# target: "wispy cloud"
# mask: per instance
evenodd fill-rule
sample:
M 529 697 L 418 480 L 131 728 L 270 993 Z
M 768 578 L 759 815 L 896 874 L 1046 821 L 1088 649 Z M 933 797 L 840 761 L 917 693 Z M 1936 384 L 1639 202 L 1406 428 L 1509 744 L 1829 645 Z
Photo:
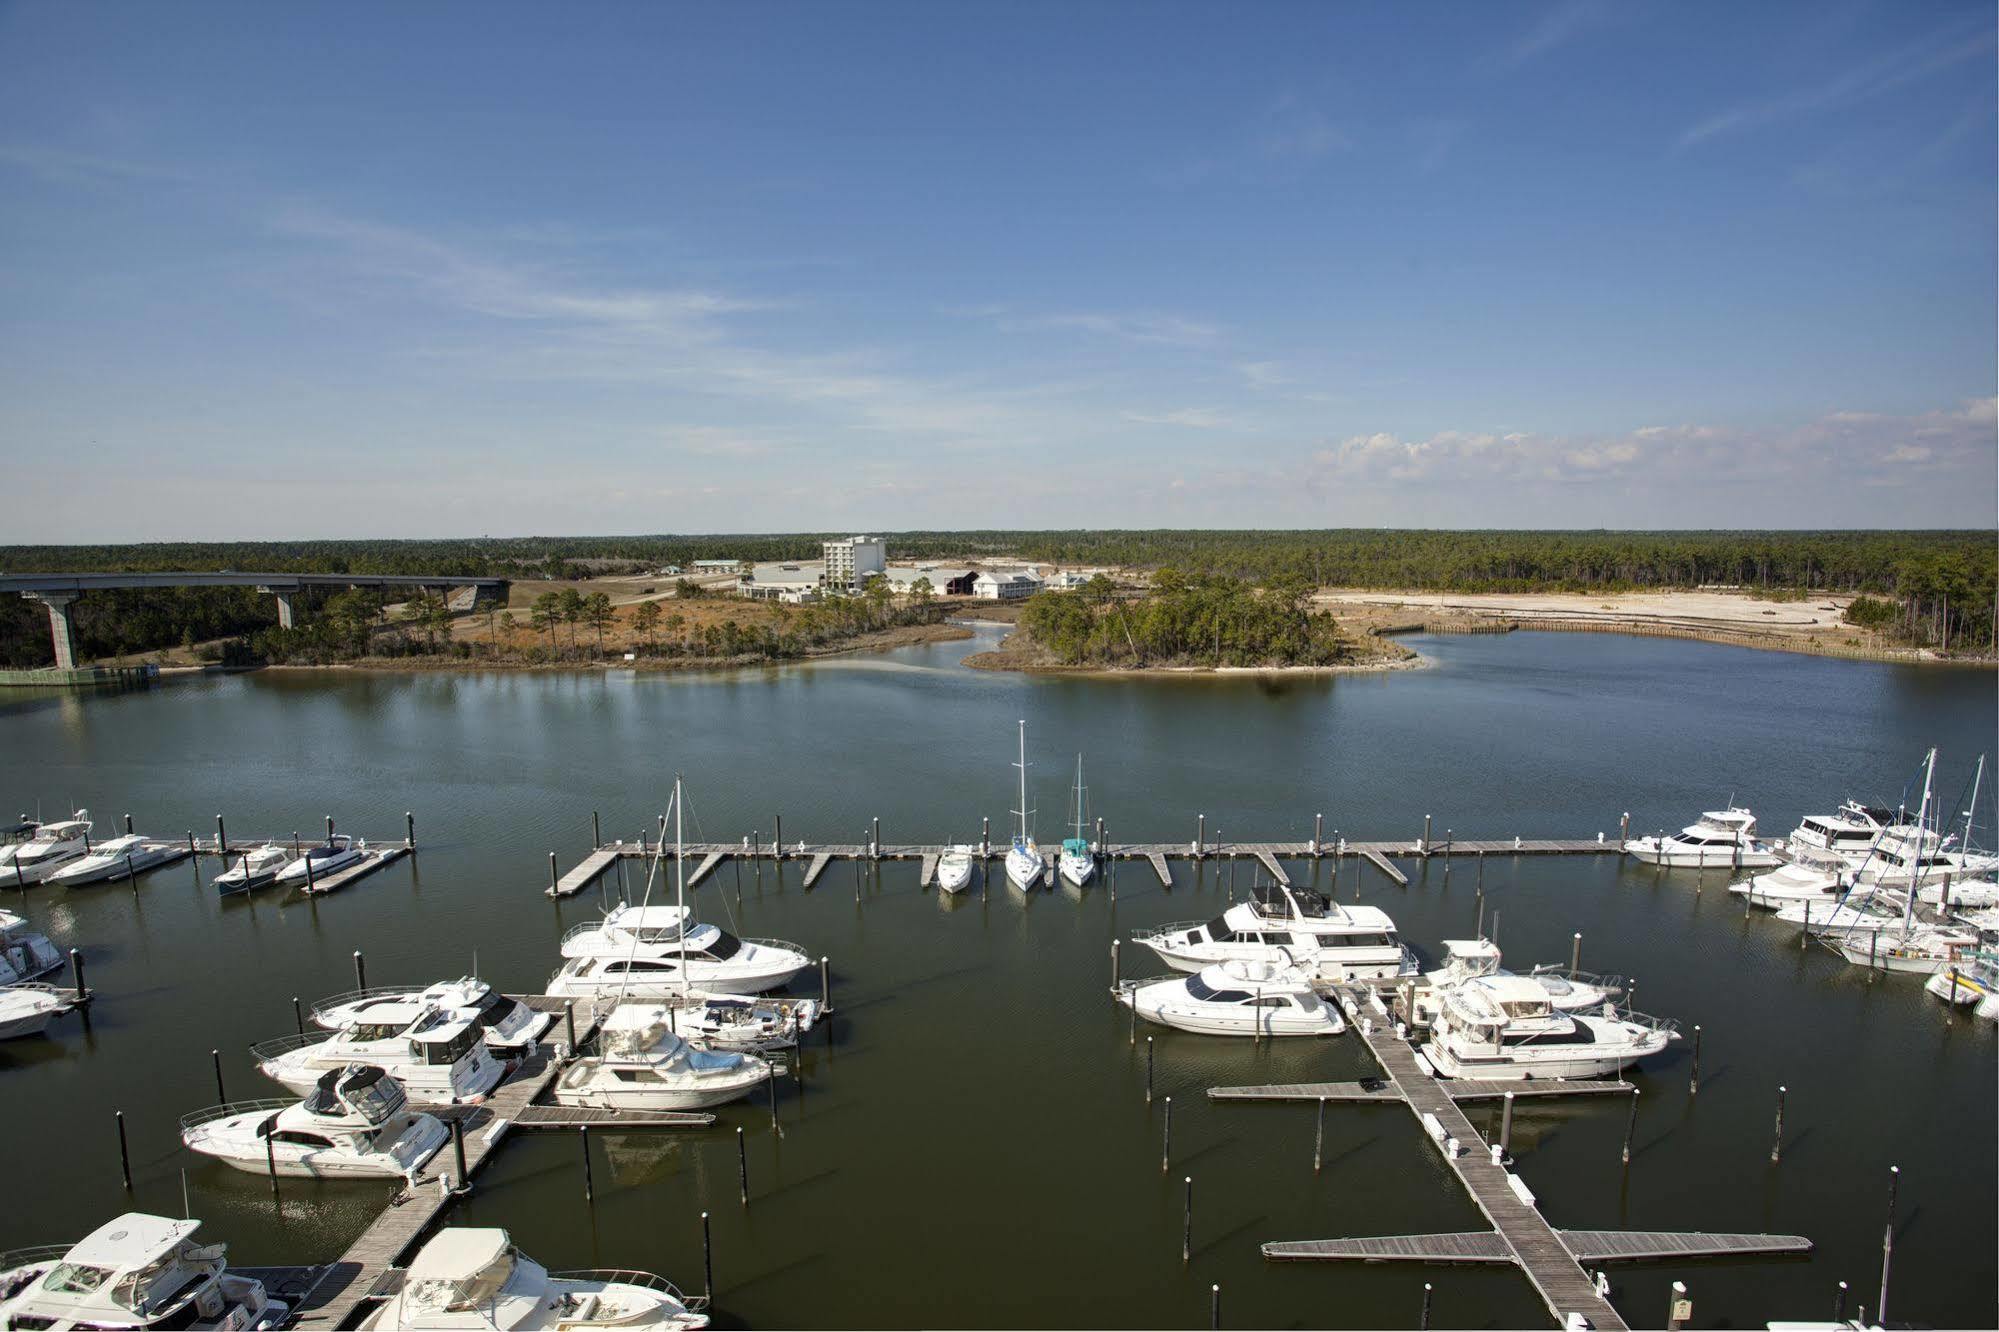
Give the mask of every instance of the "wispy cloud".
M 1182 408 L 1154 413 L 1128 411 L 1121 413 L 1124 420 L 1138 423 L 1171 426 L 1194 429 L 1216 429 L 1235 428 L 1238 423 L 1215 410 L 1206 408 Z
M 1955 24 L 1846 70 L 1829 79 L 1776 98 L 1738 105 L 1721 111 L 1689 127 L 1679 137 L 1675 146 L 1682 151 L 1714 138 L 1818 111 L 1829 110 L 1875 98 L 1966 60 L 1974 59 L 1992 52 L 1995 37 L 1980 14 L 1978 31 L 1967 34 L 1967 24 Z
M 1077 330 L 1138 343 L 1190 346 L 1212 343 L 1221 331 L 1214 325 L 1175 315 L 1145 313 L 1073 312 L 1006 321 L 1013 328 L 1034 327 Z
M 196 174 L 171 164 L 78 152 L 48 146 L 15 143 L 0 145 L 0 162 L 28 171 L 47 180 L 69 185 L 138 182 L 164 182 L 187 183 L 197 179 Z
M 1352 146 L 1351 137 L 1322 111 L 1295 94 L 1288 93 L 1279 97 L 1267 109 L 1257 132 L 1257 145 L 1266 157 L 1312 160 Z
M 1271 360 L 1239 362 L 1235 367 L 1250 388 L 1262 390 L 1280 387 L 1292 383 L 1292 376 L 1281 362 Z
M 1529 27 L 1497 53 L 1498 63 L 1508 67 L 1520 66 L 1555 49 L 1607 17 L 1606 6 L 1593 0 L 1560 0 L 1543 9 Z

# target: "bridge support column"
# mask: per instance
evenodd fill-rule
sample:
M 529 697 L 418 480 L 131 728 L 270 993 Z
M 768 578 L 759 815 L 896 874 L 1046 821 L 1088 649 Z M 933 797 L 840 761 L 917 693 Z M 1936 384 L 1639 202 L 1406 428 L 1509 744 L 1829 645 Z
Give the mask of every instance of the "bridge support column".
M 79 594 L 71 592 L 32 592 L 22 594 L 28 599 L 40 602 L 46 606 L 50 620 L 56 668 L 65 670 L 75 669 L 78 664 L 79 651 L 68 609 Z
M 294 604 L 294 591 L 267 586 L 260 586 L 257 590 L 262 593 L 274 596 L 277 603 L 279 628 L 290 629 L 295 627 Z

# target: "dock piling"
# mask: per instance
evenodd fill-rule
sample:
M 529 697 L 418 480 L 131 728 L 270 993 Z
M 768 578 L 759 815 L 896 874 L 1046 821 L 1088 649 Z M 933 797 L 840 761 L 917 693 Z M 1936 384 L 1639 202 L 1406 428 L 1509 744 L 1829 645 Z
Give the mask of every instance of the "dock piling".
M 301 850 L 298 857 L 303 861 L 305 868 L 306 886 L 305 890 L 309 895 L 315 891 L 314 873 L 311 858 L 305 855 Z
M 704 1287 L 704 1296 L 711 1310 L 713 1305 L 712 1244 L 710 1225 L 710 1214 L 705 1210 L 700 1215 L 702 1236 Z
M 124 830 L 127 835 L 133 834 L 133 821 L 130 813 L 125 813 L 123 817 Z
M 326 826 L 326 836 L 329 843 L 334 836 L 335 822 L 333 816 L 329 814 L 323 816 Z
M 1500 1138 L 1500 1153 L 1502 1161 L 1511 1160 L 1510 1143 L 1510 1134 L 1514 1110 L 1515 1094 L 1511 1091 L 1504 1093 Z
M 1778 1089 L 1773 1144 L 1770 1154 L 1770 1160 L 1774 1165 L 1780 1161 L 1783 1142 L 1784 1110 L 1787 1088 L 1781 1085 Z
M 414 821 L 413 812 L 405 811 L 406 827 L 406 849 L 414 851 Z
M 72 947 L 69 951 L 73 985 L 73 998 L 77 1004 L 87 1002 L 90 996 L 86 985 L 83 955 L 79 949 Z
M 555 895 L 558 890 L 558 870 L 556 853 L 552 850 L 548 852 L 549 874 L 549 895 Z
M 1628 1166 L 1631 1159 L 1631 1148 L 1635 1127 L 1640 1092 L 1635 1087 L 1631 1093 L 1631 1099 L 1622 1151 L 1622 1163 Z
M 1147 1044 L 1146 1063 L 1146 1082 L 1145 1095 L 1147 1104 L 1151 1104 L 1153 1099 L 1154 1043 L 1154 1038 L 1149 1035 Z
M 1424 817 L 1424 827 L 1420 849 L 1422 854 L 1427 857 L 1430 851 L 1432 815 L 1426 813 Z
M 353 955 L 356 983 L 357 989 L 365 996 L 368 989 L 365 970 L 365 963 L 362 951 L 357 948 Z
M 586 1204 L 594 1203 L 594 1187 L 593 1172 L 589 1144 L 589 1125 L 583 1124 L 578 1126 L 584 1178 Z
M 1425 1282 L 1423 1288 L 1423 1292 L 1419 1317 L 1418 1328 L 1426 1332 L 1429 1326 L 1430 1313 L 1433 1291 L 1433 1283 Z
M 1211 1284 L 1211 1293 L 1210 1326 L 1213 1331 L 1221 1328 L 1221 1297 L 1219 1284 Z
M 115 1114 L 121 1172 L 124 1188 L 128 1193 L 133 1189 L 129 1158 L 129 1152 L 124 1114 L 118 1110 Z
M 1687 1287 L 1684 1282 L 1676 1280 L 1671 1283 L 1669 1298 L 1669 1308 L 1666 1325 L 1668 1332 L 1679 1332 L 1686 1317 L 1690 1316 L 1691 1304 L 1687 1297 Z
M 1875 1314 L 1876 1323 L 1884 1328 L 1887 1324 L 1888 1296 L 1897 1191 L 1899 1182 L 1899 1166 L 1891 1166 L 1888 1210 L 1882 1245 L 1882 1261 L 1880 1285 Z
M 226 856 L 228 846 L 223 815 L 217 812 L 215 819 L 217 834 L 217 854 Z
M 1628 839 L 1628 834 L 1630 815 L 1627 811 L 1622 813 L 1619 828 L 1619 844 L 1621 848 Z
M 467 1163 L 464 1141 L 463 1122 L 462 1117 L 454 1116 L 451 1120 L 451 1125 L 458 1192 L 469 1192 L 471 1188 L 470 1175 Z
M 570 1056 L 574 1056 L 577 1049 L 577 1033 L 573 1000 L 564 1000 L 564 1012 L 567 1040 Z
M 1322 1165 L 1326 1100 L 1323 1096 L 1318 1098 L 1317 1105 L 1313 1165 L 1315 1175 L 1320 1173 Z
M 274 1207 L 279 1203 L 278 1177 L 275 1166 L 274 1135 L 268 1131 L 263 1134 L 266 1146 L 267 1166 L 267 1173 L 272 1192 Z
M 1702 1029 L 1700 1023 L 1693 1026 L 1692 1047 L 1692 1058 L 1689 1087 L 1689 1095 L 1694 1097 L 1698 1094 Z
M 822 988 L 822 1016 L 830 1015 L 832 1011 L 830 1003 L 830 981 L 829 958 L 823 955 L 820 961 L 820 973 Z
M 600 849 L 603 844 L 601 836 L 600 820 L 598 810 L 592 810 L 592 819 L 593 838 L 592 845 L 593 850 Z
M 1323 813 L 1316 813 L 1314 824 L 1314 833 L 1311 846 L 1311 855 L 1315 859 L 1321 856 L 1323 843 Z
M 1197 814 L 1197 835 L 1194 847 L 1194 858 L 1198 860 L 1204 857 L 1205 851 L 1205 814 Z
M 990 823 L 989 816 L 982 816 L 982 826 L 980 844 L 981 856 L 982 860 L 990 856 Z
M 1183 1264 L 1191 1260 L 1191 1220 L 1193 1197 L 1193 1189 L 1191 1176 L 1186 1176 L 1184 1180 L 1185 1189 L 1183 1209 Z
M 1845 1304 L 1849 1289 L 1848 1282 L 1842 1280 L 1838 1282 L 1832 1321 L 1836 1324 L 1843 1324 Z
M 1111 943 L 1112 977 L 1114 991 L 1121 982 L 1120 941 L 1114 938 Z
M 736 1130 L 736 1138 L 739 1172 L 739 1188 L 741 1205 L 747 1207 L 749 1203 L 749 1190 L 747 1166 L 746 1144 L 743 1129 L 739 1126 Z
M 1579 970 L 1580 962 L 1580 953 L 1582 938 L 1581 932 L 1573 934 L 1572 943 L 1572 953 L 1570 971 L 1570 979 L 1574 981 Z
M 218 1049 L 211 1049 L 211 1057 L 217 1091 L 217 1105 L 225 1105 L 229 1102 L 224 1087 L 223 1073 Z
M 1172 1098 L 1168 1095 L 1164 1100 L 1164 1112 L 1161 1169 L 1163 1174 L 1168 1172 L 1170 1161 L 1171 1129 L 1171 1114 Z
M 294 1015 L 295 1033 L 303 1037 L 302 1007 L 298 996 L 293 996 L 291 1001 Z
M 779 1132 L 776 1095 L 776 1072 L 774 1066 L 770 1074 L 765 1080 L 767 1086 L 769 1111 L 771 1131 L 775 1134 Z

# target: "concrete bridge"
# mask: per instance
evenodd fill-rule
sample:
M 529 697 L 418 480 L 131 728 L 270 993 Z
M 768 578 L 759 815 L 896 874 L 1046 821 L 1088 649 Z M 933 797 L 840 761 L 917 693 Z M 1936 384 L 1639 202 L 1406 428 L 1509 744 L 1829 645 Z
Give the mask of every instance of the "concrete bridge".
M 57 668 L 72 669 L 77 665 L 78 650 L 68 608 L 77 598 L 92 590 L 161 588 L 166 587 L 250 587 L 276 597 L 280 627 L 293 627 L 293 598 L 302 590 L 313 588 L 405 588 L 414 592 L 470 587 L 475 605 L 506 597 L 511 582 L 507 578 L 425 575 L 245 573 L 225 572 L 58 573 L 0 575 L 0 593 L 14 592 L 45 605 L 49 615 Z

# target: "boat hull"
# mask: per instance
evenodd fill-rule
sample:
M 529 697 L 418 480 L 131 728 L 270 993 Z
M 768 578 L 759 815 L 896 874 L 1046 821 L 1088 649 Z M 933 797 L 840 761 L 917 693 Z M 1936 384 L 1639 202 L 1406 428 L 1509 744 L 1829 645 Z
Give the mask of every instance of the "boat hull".
M 1770 868 L 1782 863 L 1780 857 L 1773 852 L 1759 848 L 1708 848 L 1703 851 L 1671 845 L 1670 839 L 1663 845 L 1653 838 L 1628 840 L 1624 845 L 1625 854 L 1640 862 L 1670 868 L 1691 868 L 1723 871 L 1742 868 Z
M 967 860 L 961 864 L 948 865 L 940 861 L 936 874 L 937 885 L 943 892 L 955 894 L 965 891 L 969 887 L 972 876 L 972 862 Z
M 1009 882 L 1023 891 L 1031 891 L 1039 884 L 1045 873 L 1046 863 L 1043 857 L 1010 850 L 1006 858 L 1006 871 Z
M 704 1109 L 740 1100 L 762 1086 L 770 1077 L 769 1069 L 739 1077 L 713 1080 L 711 1084 L 678 1086 L 597 1085 L 590 1078 L 596 1071 L 587 1060 L 575 1064 L 551 1093 L 555 1103 L 580 1108 L 668 1111 Z
M 1252 1009 L 1223 1005 L 1209 1005 L 1192 1002 L 1179 982 L 1166 982 L 1122 994 L 1118 997 L 1147 1022 L 1200 1035 L 1246 1038 L 1299 1037 L 1328 1037 L 1340 1035 L 1346 1026 L 1329 1005 L 1315 1016 L 1293 1009 Z

